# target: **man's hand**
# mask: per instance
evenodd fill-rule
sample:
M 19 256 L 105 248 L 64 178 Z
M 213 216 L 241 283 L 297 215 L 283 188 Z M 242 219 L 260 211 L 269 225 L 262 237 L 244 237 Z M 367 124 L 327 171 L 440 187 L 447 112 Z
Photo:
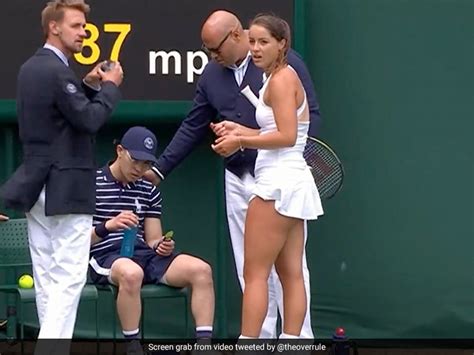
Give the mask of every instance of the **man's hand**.
M 99 67 L 105 62 L 99 62 L 84 78 L 84 82 L 89 86 L 97 90 L 101 89 L 100 88 L 101 77 L 99 73 Z
M 163 236 L 162 238 L 158 244 L 158 245 L 155 250 L 159 256 L 169 256 L 173 251 L 175 247 L 175 243 L 174 240 L 170 239 L 171 240 L 165 240 Z
M 138 224 L 138 217 L 131 211 L 122 211 L 120 214 L 109 220 L 105 224 L 106 229 L 110 232 L 114 232 L 122 230 L 139 225 Z
M 144 179 L 150 182 L 156 186 L 157 186 L 160 184 L 161 180 L 159 176 L 154 172 L 150 169 L 145 172 L 143 176 Z
M 5 215 L 1 214 L 0 215 L 0 221 L 8 221 L 9 219 L 9 217 Z
M 102 82 L 109 81 L 113 82 L 116 86 L 120 86 L 122 82 L 124 76 L 122 66 L 121 68 L 120 62 L 117 61 L 112 64 L 111 69 L 107 71 L 103 71 L 100 66 L 104 63 L 102 62 L 99 64 L 97 69 L 98 73 L 101 78 Z

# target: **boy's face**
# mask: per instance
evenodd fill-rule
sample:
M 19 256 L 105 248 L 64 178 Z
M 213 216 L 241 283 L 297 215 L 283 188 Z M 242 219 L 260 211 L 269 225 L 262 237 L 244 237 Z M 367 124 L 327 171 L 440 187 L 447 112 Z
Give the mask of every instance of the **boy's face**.
M 152 162 L 146 161 L 142 161 L 133 159 L 130 154 L 123 146 L 119 145 L 117 148 L 117 160 L 119 164 L 120 170 L 126 182 L 133 182 L 143 177 L 146 171 L 152 168 Z

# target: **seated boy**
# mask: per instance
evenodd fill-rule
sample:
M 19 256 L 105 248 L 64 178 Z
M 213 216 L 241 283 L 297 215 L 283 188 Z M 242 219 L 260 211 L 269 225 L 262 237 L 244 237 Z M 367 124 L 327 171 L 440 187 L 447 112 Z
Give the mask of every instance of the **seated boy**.
M 157 141 L 155 135 L 144 127 L 133 127 L 126 132 L 121 141 L 116 147 L 116 160 L 97 171 L 96 182 L 96 211 L 93 222 L 90 271 L 92 282 L 99 284 L 110 283 L 118 287 L 117 310 L 125 339 L 136 339 L 140 337 L 139 323 L 141 312 L 140 288 L 144 284 L 165 284 L 170 286 L 191 288 L 191 310 L 195 321 L 197 338 L 210 338 L 212 335 L 214 311 L 214 293 L 211 266 L 200 258 L 174 251 L 174 240 L 164 240 L 161 224 L 162 199 L 159 190 L 151 183 L 141 178 L 155 160 Z M 124 229 L 134 226 L 138 227 L 134 253 L 131 258 L 121 257 L 120 252 Z

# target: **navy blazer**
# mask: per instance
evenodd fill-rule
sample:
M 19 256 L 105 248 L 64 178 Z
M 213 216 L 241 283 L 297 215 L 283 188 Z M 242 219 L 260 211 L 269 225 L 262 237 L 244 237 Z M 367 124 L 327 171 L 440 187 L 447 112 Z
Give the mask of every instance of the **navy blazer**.
M 94 152 L 95 134 L 106 121 L 120 99 L 120 91 L 113 82 L 104 82 L 100 91 L 93 90 L 84 85 L 69 67 L 65 65 L 51 49 L 41 48 L 20 67 L 17 85 L 17 110 L 19 130 L 23 151 L 23 162 L 13 175 L 2 187 L 0 196 L 4 200 L 6 207 L 24 212 L 28 212 L 36 202 L 43 187 L 46 186 L 46 215 L 75 214 L 93 214 L 95 210 L 95 173 Z
M 200 143 L 209 131 L 209 125 L 218 115 L 220 120 L 231 120 L 251 128 L 258 128 L 255 117 L 255 108 L 240 91 L 248 85 L 256 95 L 263 85 L 263 71 L 250 60 L 248 67 L 240 87 L 236 83 L 234 73 L 231 69 L 224 67 L 212 60 L 206 66 L 198 81 L 192 108 L 179 127 L 172 140 L 158 160 L 153 170 L 163 179 Z M 310 74 L 300 56 L 291 49 L 288 54 L 288 62 L 296 71 L 305 89 L 310 112 L 310 124 L 309 135 L 316 136 L 320 120 L 319 107 Z M 240 177 L 246 171 L 253 173 L 257 152 L 253 149 L 245 149 L 243 152 L 239 150 L 230 157 L 225 158 L 225 167 Z

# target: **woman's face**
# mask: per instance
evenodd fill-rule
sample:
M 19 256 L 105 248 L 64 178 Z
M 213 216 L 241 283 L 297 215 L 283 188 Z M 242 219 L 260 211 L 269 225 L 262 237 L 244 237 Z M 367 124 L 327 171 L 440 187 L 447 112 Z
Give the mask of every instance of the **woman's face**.
M 283 51 L 285 40 L 277 41 L 266 28 L 260 25 L 253 24 L 249 30 L 249 41 L 252 58 L 256 66 L 261 68 L 265 71 L 273 67 L 279 56 L 280 51 Z

